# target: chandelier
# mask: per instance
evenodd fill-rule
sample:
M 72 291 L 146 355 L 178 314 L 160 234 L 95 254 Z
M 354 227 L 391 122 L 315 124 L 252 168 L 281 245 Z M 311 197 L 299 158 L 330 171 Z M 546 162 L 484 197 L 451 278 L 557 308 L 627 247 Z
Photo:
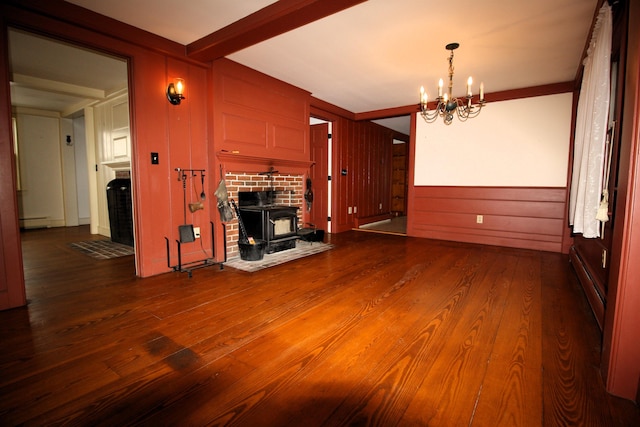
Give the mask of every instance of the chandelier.
M 449 77 L 448 92 L 443 94 L 443 79 L 439 79 L 437 104 L 434 110 L 428 110 L 428 98 L 423 86 L 420 90 L 420 114 L 427 123 L 433 123 L 438 117 L 442 117 L 446 125 L 451 124 L 455 113 L 460 121 L 465 121 L 469 118 L 473 118 L 477 116 L 485 104 L 483 83 L 480 84 L 479 98 L 477 104 L 472 104 L 472 78 L 468 77 L 466 96 L 463 98 L 456 98 L 452 96 L 454 68 L 453 64 L 454 50 L 459 47 L 459 43 L 451 43 L 446 45 L 446 49 L 450 51 L 449 62 Z

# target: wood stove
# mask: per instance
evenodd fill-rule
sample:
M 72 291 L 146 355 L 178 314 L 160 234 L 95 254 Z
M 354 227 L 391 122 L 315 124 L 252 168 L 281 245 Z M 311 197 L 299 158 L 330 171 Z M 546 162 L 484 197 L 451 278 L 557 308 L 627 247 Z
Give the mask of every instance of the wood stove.
M 255 192 L 238 192 L 238 198 L 240 214 L 248 236 L 265 241 L 265 253 L 272 253 L 288 249 L 295 248 L 298 235 L 298 220 L 297 215 L 298 207 L 275 204 L 275 191 L 259 191 Z

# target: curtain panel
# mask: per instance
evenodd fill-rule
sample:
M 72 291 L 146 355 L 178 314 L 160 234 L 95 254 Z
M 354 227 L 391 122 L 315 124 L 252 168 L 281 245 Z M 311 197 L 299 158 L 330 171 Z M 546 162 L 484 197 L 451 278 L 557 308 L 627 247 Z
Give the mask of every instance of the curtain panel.
M 600 222 L 596 217 L 602 196 L 604 160 L 610 97 L 610 63 L 612 32 L 612 17 L 611 8 L 606 2 L 599 11 L 584 63 L 584 73 L 578 103 L 576 122 L 573 168 L 570 195 L 569 218 L 574 233 L 582 233 L 585 238 L 595 238 L 600 236 Z

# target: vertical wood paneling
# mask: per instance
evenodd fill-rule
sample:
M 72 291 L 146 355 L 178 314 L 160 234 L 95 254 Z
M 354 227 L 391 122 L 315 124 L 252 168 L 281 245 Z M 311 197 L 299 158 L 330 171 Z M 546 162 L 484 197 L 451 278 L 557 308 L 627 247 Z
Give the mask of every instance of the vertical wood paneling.
M 628 3 L 628 39 L 626 71 L 624 85 L 624 101 L 622 131 L 620 139 L 621 147 L 619 166 L 618 197 L 615 204 L 616 220 L 614 226 L 613 247 L 611 263 L 611 282 L 609 286 L 603 344 L 603 360 L 602 364 L 607 391 L 631 400 L 640 401 L 640 340 L 638 340 L 638 326 L 640 320 L 640 262 L 640 198 L 637 194 L 640 187 L 640 59 L 637 54 L 640 49 L 640 3 L 632 1 Z
M 392 191 L 391 210 L 393 214 L 406 215 L 407 171 L 407 143 L 395 144 L 392 149 Z
M 354 122 L 344 118 L 340 118 L 334 123 L 332 153 L 333 157 L 332 162 L 333 166 L 332 177 L 332 193 L 334 196 L 332 207 L 332 233 L 338 233 L 350 229 L 353 223 L 352 216 L 348 214 L 348 207 L 352 202 L 352 187 L 349 181 L 350 176 L 349 171 L 353 172 L 350 153 L 350 145 L 353 140 L 354 130 L 353 132 Z M 342 171 L 346 171 L 346 175 L 343 175 Z
M 9 68 L 7 47 L 6 28 L 4 24 L 0 30 L 0 119 L 2 123 L 0 127 L 0 258 L 4 266 L 0 269 L 0 310 L 26 305 L 26 296 L 24 285 L 23 263 L 18 222 L 18 208 L 15 183 L 15 169 L 13 147 L 9 78 Z
M 329 175 L 328 166 L 328 143 L 329 127 L 328 123 L 322 123 L 311 126 L 310 137 L 310 143 L 311 161 L 314 163 L 310 170 L 309 178 L 311 179 L 311 186 L 313 198 L 309 215 L 308 221 L 319 229 L 323 230 L 327 230 L 328 204 L 328 185 L 327 176 Z M 305 190 L 307 189 L 305 182 Z
M 332 214 L 332 232 L 340 232 L 353 228 L 361 218 L 370 218 L 385 214 L 390 214 L 391 192 L 391 166 L 393 132 L 388 129 L 367 121 L 357 122 L 341 117 L 336 123 L 333 140 L 333 162 L 334 166 L 333 177 L 334 206 Z M 344 169 L 346 175 L 341 174 Z
M 177 264 L 177 240 L 179 240 L 178 227 L 184 224 L 190 224 L 201 229 L 201 239 L 194 242 L 181 244 L 182 263 L 187 263 L 214 256 L 211 246 L 211 214 L 217 211 L 216 206 L 208 203 L 213 197 L 209 191 L 205 191 L 204 208 L 191 213 L 187 204 L 199 202 L 203 184 L 198 174 L 187 174 L 186 185 L 186 207 L 182 182 L 178 180 L 178 174 L 174 169 L 205 169 L 205 188 L 208 189 L 209 179 L 215 179 L 215 175 L 208 170 L 207 117 L 207 100 L 206 96 L 207 76 L 207 69 L 190 65 L 182 61 L 175 60 L 168 58 L 166 68 L 167 82 L 179 77 L 185 79 L 185 99 L 178 105 L 173 105 L 166 101 L 165 106 L 168 119 L 167 128 L 169 143 L 166 173 L 170 176 L 167 182 L 167 191 L 170 195 L 169 212 L 171 224 L 165 235 L 170 241 L 172 265 Z M 188 142 L 182 145 L 173 142 L 186 138 Z M 210 195 L 208 201 L 205 195 Z
M 132 176 L 136 247 L 136 261 L 138 265 L 138 274 L 144 277 L 166 271 L 166 249 L 164 236 L 171 236 L 170 195 L 170 142 L 167 136 L 167 120 L 166 97 L 160 98 L 166 88 L 167 80 L 166 76 L 167 70 L 166 59 L 161 55 L 146 54 L 141 53 L 131 65 L 130 81 L 132 156 Z M 159 165 L 151 165 L 149 160 L 150 152 L 157 152 L 159 156 Z M 151 99 L 145 104 L 143 99 Z M 188 94 L 195 88 L 190 87 Z
M 171 251 L 171 265 L 177 264 L 178 225 L 184 223 L 184 211 L 182 185 L 174 168 L 206 169 L 207 140 L 206 135 L 207 100 L 206 96 L 207 80 L 206 68 L 171 59 L 149 52 L 136 52 L 132 75 L 132 151 L 133 177 L 135 188 L 134 196 L 136 224 L 136 252 L 140 275 L 146 277 L 167 271 L 167 255 L 165 238 L 169 239 Z M 188 213 L 188 222 L 201 227 L 202 246 L 211 253 L 209 217 L 210 208 L 206 208 L 193 214 Z M 169 81 L 177 77 L 185 78 L 185 98 L 180 105 L 171 105 L 163 94 Z M 200 241 L 182 246 L 183 263 L 203 257 Z M 187 204 L 194 199 L 192 181 L 188 180 Z M 151 152 L 159 153 L 159 164 L 151 165 L 149 156 Z M 198 179 L 197 187 L 202 186 Z

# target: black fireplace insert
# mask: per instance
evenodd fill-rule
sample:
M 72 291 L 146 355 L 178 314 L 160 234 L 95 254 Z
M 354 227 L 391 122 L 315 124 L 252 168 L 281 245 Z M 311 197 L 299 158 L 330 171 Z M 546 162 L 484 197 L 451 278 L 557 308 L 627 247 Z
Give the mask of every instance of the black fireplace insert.
M 267 254 L 289 249 L 295 248 L 298 228 L 298 219 L 297 215 L 298 207 L 276 204 L 276 191 L 258 191 L 256 192 L 238 192 L 239 210 L 248 236 L 262 240 L 266 243 L 265 250 Z

